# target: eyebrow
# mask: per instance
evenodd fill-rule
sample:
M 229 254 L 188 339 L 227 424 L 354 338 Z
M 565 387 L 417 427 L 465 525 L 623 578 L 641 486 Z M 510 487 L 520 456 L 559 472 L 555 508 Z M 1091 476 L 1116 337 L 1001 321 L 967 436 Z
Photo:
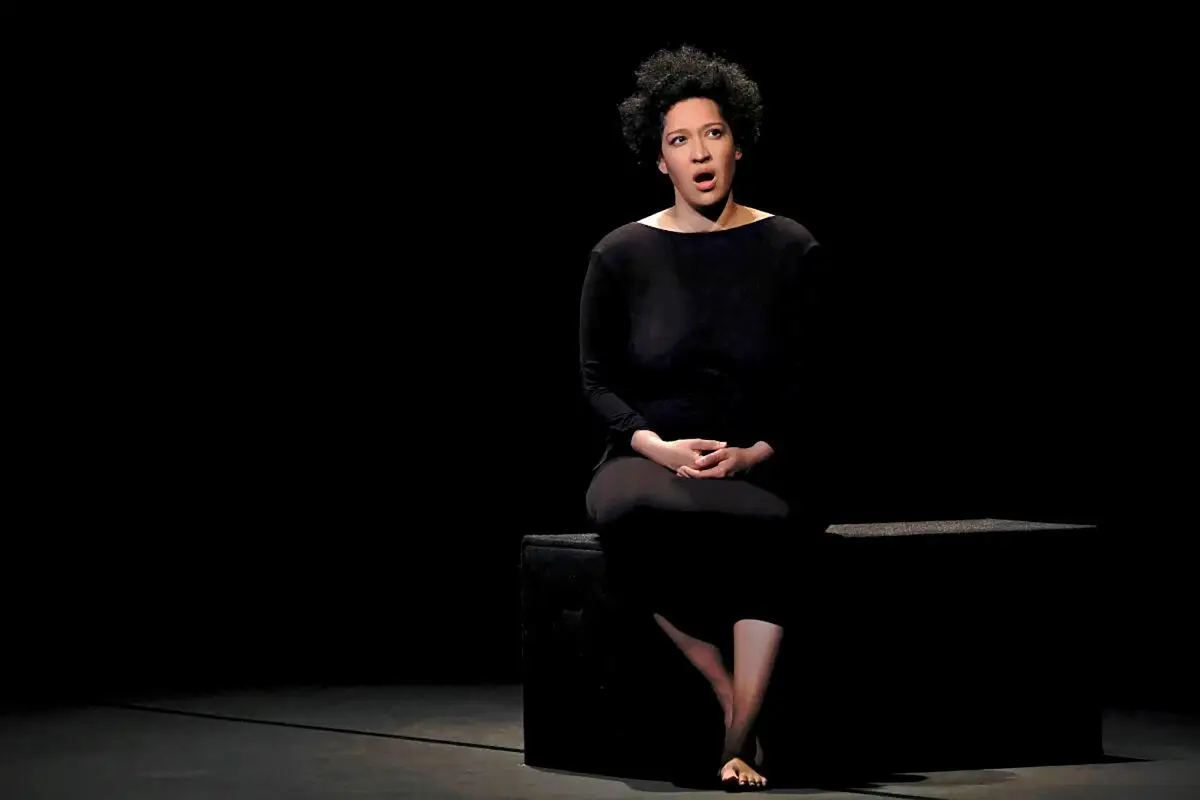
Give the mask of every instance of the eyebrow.
M 716 126 L 723 127 L 724 123 L 717 121 L 713 121 L 700 126 L 700 130 Z M 677 133 L 686 132 L 686 128 L 679 128 L 667 132 L 665 135 L 670 136 Z

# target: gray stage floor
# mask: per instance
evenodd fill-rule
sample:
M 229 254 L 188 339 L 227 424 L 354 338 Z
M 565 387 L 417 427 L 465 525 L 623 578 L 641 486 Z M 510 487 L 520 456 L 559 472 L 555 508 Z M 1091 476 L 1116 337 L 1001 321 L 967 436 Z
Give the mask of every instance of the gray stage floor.
M 659 793 L 683 797 L 723 795 L 682 789 L 668 783 L 631 781 L 534 769 L 523 765 L 520 686 L 372 687 L 318 687 L 142 697 L 119 704 L 11 713 L 0 718 L 0 797 L 9 800 L 73 798 L 83 800 L 305 798 L 617 798 Z M 1111 709 L 1105 716 L 1106 754 L 1139 760 L 1117 763 L 895 775 L 895 781 L 841 790 L 824 788 L 773 790 L 766 794 L 812 798 L 1102 798 L 1200 798 L 1200 717 Z

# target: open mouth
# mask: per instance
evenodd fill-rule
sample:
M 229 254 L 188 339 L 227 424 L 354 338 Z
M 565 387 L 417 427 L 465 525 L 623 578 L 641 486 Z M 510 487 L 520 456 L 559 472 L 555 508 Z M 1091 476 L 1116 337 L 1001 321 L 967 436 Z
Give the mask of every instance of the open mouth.
M 715 181 L 715 173 L 707 171 L 698 173 L 694 177 L 694 181 L 699 184 L 706 184 Z

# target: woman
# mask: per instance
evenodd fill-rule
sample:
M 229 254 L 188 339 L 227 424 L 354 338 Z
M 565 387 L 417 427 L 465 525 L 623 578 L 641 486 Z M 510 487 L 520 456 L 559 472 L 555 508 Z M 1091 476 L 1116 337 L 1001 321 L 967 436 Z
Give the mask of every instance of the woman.
M 809 400 L 815 390 L 807 325 L 812 319 L 818 248 L 812 234 L 796 221 L 734 202 L 733 186 L 737 165 L 757 141 L 763 112 L 758 88 L 737 64 L 685 47 L 652 55 L 637 71 L 637 91 L 619 106 L 625 138 L 635 153 L 670 179 L 675 199 L 670 207 L 608 233 L 592 250 L 581 297 L 581 375 L 587 399 L 608 430 L 608 444 L 587 491 L 587 510 L 604 542 L 613 575 L 628 580 L 664 632 L 709 680 L 725 714 L 726 734 L 719 772 L 722 783 L 747 788 L 764 787 L 762 743 L 753 734 L 783 635 L 785 606 L 781 585 L 795 568 L 787 559 L 799 525 L 810 531 L 826 527 L 802 491 L 815 455 Z M 733 672 L 727 671 L 718 643 L 732 632 Z

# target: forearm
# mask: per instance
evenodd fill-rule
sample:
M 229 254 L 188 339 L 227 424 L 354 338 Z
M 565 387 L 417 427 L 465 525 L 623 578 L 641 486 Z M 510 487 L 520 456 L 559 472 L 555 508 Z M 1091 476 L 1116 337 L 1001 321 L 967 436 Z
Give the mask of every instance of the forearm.
M 634 432 L 631 438 L 631 445 L 634 450 L 643 456 L 650 457 L 656 448 L 662 445 L 663 441 L 657 433 L 649 429 L 643 428 Z
M 584 390 L 589 405 L 599 421 L 603 423 L 611 439 L 623 439 L 627 444 L 634 432 L 651 427 L 638 410 L 606 386 L 598 381 L 585 370 Z
M 768 414 L 764 414 L 763 424 L 758 431 L 758 438 L 750 448 L 757 461 L 790 462 L 796 445 L 797 421 L 804 418 L 805 410 L 796 402 L 781 402 Z

